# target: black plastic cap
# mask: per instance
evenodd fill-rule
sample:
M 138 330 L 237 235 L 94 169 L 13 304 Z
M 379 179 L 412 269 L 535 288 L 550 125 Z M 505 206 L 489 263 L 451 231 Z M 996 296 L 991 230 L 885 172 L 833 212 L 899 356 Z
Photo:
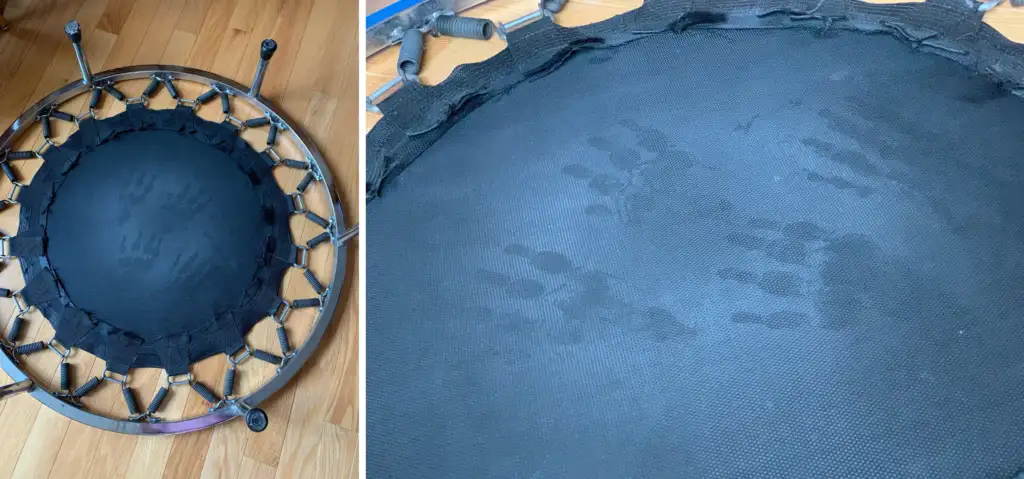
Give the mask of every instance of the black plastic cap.
M 253 408 L 246 413 L 245 420 L 246 424 L 251 431 L 256 432 L 263 432 L 268 426 L 269 420 L 267 414 L 261 409 L 257 408 Z
M 76 20 L 72 20 L 65 25 L 65 31 L 68 37 L 72 42 L 72 43 L 77 44 L 81 42 L 82 36 L 80 24 Z
M 261 58 L 264 60 L 270 60 L 277 48 L 277 43 L 272 39 L 265 39 L 261 44 Z

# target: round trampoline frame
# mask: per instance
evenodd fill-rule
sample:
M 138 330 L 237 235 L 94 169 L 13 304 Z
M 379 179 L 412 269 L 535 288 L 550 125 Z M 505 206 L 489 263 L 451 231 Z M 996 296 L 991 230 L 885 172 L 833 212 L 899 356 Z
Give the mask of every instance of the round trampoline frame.
M 277 391 L 298 374 L 303 365 L 312 355 L 334 318 L 341 300 L 341 292 L 346 276 L 346 261 L 345 248 L 348 240 L 356 234 L 356 230 L 339 231 L 344 225 L 343 211 L 327 164 L 311 139 L 286 115 L 257 93 L 266 61 L 262 61 L 253 89 L 227 78 L 208 72 L 192 68 L 170 65 L 146 65 L 125 67 L 92 74 L 90 84 L 82 80 L 74 81 L 51 93 L 27 109 L 0 136 L 0 152 L 9 149 L 16 138 L 45 110 L 91 90 L 95 85 L 112 84 L 123 81 L 158 77 L 193 82 L 215 88 L 229 95 L 242 99 L 276 121 L 282 134 L 291 132 L 297 146 L 309 161 L 310 168 L 316 179 L 324 185 L 331 207 L 330 224 L 327 229 L 334 252 L 332 277 L 323 295 L 319 313 L 307 338 L 301 347 L 296 348 L 274 375 L 258 389 L 245 397 L 225 399 L 204 415 L 183 420 L 151 422 L 117 419 L 92 413 L 63 400 L 50 391 L 27 381 L 33 381 L 31 377 L 19 368 L 15 360 L 5 351 L 0 357 L 0 366 L 13 380 L 12 389 L 30 388 L 29 394 L 44 405 L 70 419 L 94 427 L 118 433 L 141 435 L 160 435 L 186 433 L 213 426 L 246 414 Z

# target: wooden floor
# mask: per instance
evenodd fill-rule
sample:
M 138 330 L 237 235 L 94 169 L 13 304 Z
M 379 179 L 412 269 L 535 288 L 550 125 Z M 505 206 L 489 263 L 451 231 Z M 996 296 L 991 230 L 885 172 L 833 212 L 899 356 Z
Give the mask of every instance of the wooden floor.
M 482 61 L 500 52 L 506 44 L 496 35 L 487 41 L 443 37 L 437 38 L 427 36 L 420 77 L 424 84 L 432 85 L 442 82 L 458 65 Z M 569 27 L 598 22 L 640 6 L 643 0 L 569 0 L 563 10 L 555 16 L 556 23 Z M 538 2 L 531 0 L 492 0 L 462 13 L 463 15 L 490 19 L 506 23 L 536 10 Z M 395 77 L 398 49 L 396 45 L 367 58 L 366 74 L 366 92 L 372 92 Z M 985 21 L 1014 41 L 1024 42 L 1024 8 L 1012 8 L 1008 1 L 985 14 Z M 380 118 L 380 114 L 366 112 L 366 129 L 370 129 Z M 888 0 L 868 0 L 872 3 L 911 3 L 914 1 Z M 379 2 L 370 0 L 370 4 L 379 7 Z
M 4 15 L 11 23 L 10 30 L 0 33 L 0 127 L 6 128 L 27 106 L 78 76 L 73 51 L 62 30 L 66 21 L 77 18 L 83 27 L 83 45 L 94 71 L 139 64 L 179 64 L 207 70 L 248 84 L 258 59 L 259 42 L 272 37 L 279 43 L 261 92 L 310 134 L 331 167 L 349 226 L 358 221 L 357 201 L 362 197 L 358 177 L 358 42 L 358 0 L 10 0 Z M 240 420 L 196 433 L 170 437 L 138 437 L 108 433 L 72 422 L 24 395 L 0 402 L 0 477 L 172 478 L 215 477 L 237 478 L 306 477 L 342 478 L 358 475 L 358 284 L 355 248 L 349 248 L 343 301 L 338 314 L 315 355 L 296 378 L 262 406 L 270 416 L 270 426 L 264 433 L 251 434 Z M 195 394 L 172 392 L 163 409 L 166 418 L 189 417 L 202 413 L 206 406 Z M 124 417 L 124 406 L 115 387 L 101 386 L 87 404 L 90 409 Z M 140 403 L 147 404 L 162 377 L 158 370 L 141 370 L 131 378 Z M 193 371 L 211 387 L 221 382 L 226 363 L 222 356 L 200 362 Z M 75 384 L 101 372 L 104 364 L 83 352 L 73 356 Z M 239 388 L 254 390 L 274 372 L 249 361 L 241 371 Z M 45 385 L 54 382 L 55 354 L 38 361 L 35 354 L 26 368 Z M 300 345 L 316 317 L 302 314 L 289 318 L 288 326 L 295 345 Z M 325 283 L 330 277 L 330 248 L 317 249 L 310 266 Z M 246 337 L 252 345 L 275 344 L 273 326 L 264 321 Z M 282 291 L 286 298 L 308 296 L 291 270 Z M 25 334 L 45 340 L 53 331 L 42 317 L 31 318 L 32 329 Z M 16 290 L 18 278 L 10 277 L 18 268 L 8 267 L 0 274 L 0 285 Z M 310 206 L 322 216 L 328 215 L 326 197 L 321 189 Z M 37 145 L 41 140 L 37 127 L 18 138 L 21 146 Z M 294 222 L 292 232 L 298 242 L 309 238 L 316 231 Z M 0 325 L 7 329 L 13 305 L 0 299 Z M 86 110 L 84 97 L 69 100 L 62 109 L 78 113 Z M 193 98 L 202 91 L 198 84 L 180 84 L 182 95 Z M 117 114 L 124 105 L 107 100 L 101 109 L 103 115 Z M 165 108 L 174 105 L 165 93 L 157 95 L 150 107 Z M 2 232 L 11 233 L 11 214 L 6 211 L 0 221 Z M 233 105 L 244 119 L 257 114 L 236 101 Z M 124 85 L 127 94 L 138 94 L 144 82 Z M 277 179 L 283 185 L 294 184 L 299 178 L 282 174 Z M 282 136 L 281 151 L 295 151 L 293 142 Z M 200 117 L 217 118 L 216 108 L 199 110 Z M 67 136 L 69 127 L 55 125 L 57 139 Z M 254 143 L 260 131 L 247 131 L 245 137 Z M 0 372 L 0 385 L 10 380 Z

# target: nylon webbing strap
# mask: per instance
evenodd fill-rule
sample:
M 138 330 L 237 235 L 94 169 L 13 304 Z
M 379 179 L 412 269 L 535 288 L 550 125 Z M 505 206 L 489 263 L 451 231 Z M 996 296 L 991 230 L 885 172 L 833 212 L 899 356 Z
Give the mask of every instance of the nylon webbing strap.
M 724 23 L 700 24 L 699 28 L 807 28 L 825 31 L 830 28 L 839 28 L 886 32 L 993 76 L 1005 84 L 1017 86 L 1024 77 L 1024 46 L 1010 41 L 982 21 L 982 13 L 962 0 L 930 0 L 924 3 L 887 5 L 866 3 L 855 0 L 744 0 L 675 2 L 670 0 L 652 0 L 634 10 L 603 21 L 575 28 L 563 28 L 544 18 L 508 34 L 508 47 L 486 61 L 461 66 L 444 82 L 434 86 L 408 84 L 377 105 L 384 115 L 367 136 L 367 193 L 370 200 L 379 195 L 382 184 L 401 171 L 456 122 L 481 104 L 519 83 L 548 72 L 582 49 L 609 48 L 649 35 L 679 30 L 695 12 L 710 11 L 725 15 Z
M 143 341 L 137 337 L 133 337 L 122 331 L 118 331 L 109 335 L 107 340 L 106 347 L 102 355 L 106 361 L 106 369 L 112 372 L 123 375 L 127 375 L 134 363 Z
M 94 330 L 96 326 L 89 318 L 86 314 L 76 308 L 64 305 L 63 310 L 59 316 L 59 322 L 55 327 L 55 331 L 54 338 L 63 345 L 69 348 L 77 345 L 90 333 Z
M 165 370 L 170 376 L 183 375 L 189 373 L 189 356 L 190 338 L 185 334 L 181 335 L 168 336 L 160 339 L 154 344 L 154 348 L 162 363 Z

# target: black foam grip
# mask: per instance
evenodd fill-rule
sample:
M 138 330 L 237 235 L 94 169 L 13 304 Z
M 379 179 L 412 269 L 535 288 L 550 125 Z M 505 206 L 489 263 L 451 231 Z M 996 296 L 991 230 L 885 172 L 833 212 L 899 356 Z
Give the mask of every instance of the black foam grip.
M 44 139 L 50 139 L 52 136 L 52 126 L 49 120 L 49 117 L 43 116 L 45 117 L 40 118 L 40 122 L 42 127 L 42 134 Z
M 227 93 L 221 92 L 220 95 L 221 99 L 222 113 L 229 114 L 231 110 L 229 97 Z
M 284 159 L 280 162 L 287 167 L 304 170 L 308 168 L 308 163 L 299 160 L 289 159 Z
M 270 60 L 277 48 L 277 43 L 272 39 L 264 39 L 261 44 L 261 51 L 260 55 L 261 59 L 266 60 Z
M 32 151 L 16 151 L 14 152 L 9 152 L 7 156 L 8 160 L 24 160 L 31 159 L 35 157 L 35 153 Z

